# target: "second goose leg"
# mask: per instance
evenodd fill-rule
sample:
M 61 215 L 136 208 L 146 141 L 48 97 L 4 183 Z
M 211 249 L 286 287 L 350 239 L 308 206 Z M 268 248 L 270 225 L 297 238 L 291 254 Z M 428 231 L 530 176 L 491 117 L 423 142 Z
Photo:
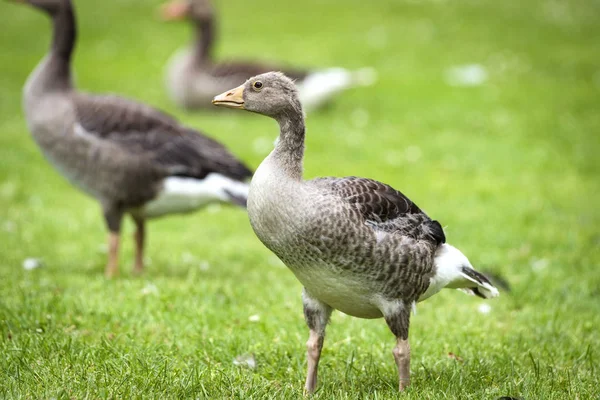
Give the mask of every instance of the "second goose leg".
M 122 217 L 122 212 L 114 209 L 105 209 L 104 215 L 109 232 L 108 241 L 108 259 L 105 271 L 105 277 L 110 278 L 114 277 L 119 274 L 118 261 L 120 238 L 120 232 Z
M 144 256 L 145 234 L 145 223 L 144 219 L 138 218 L 134 218 L 136 229 L 134 236 L 136 246 L 134 272 L 138 274 L 142 273 L 144 269 Z
M 410 348 L 408 339 L 410 312 L 410 308 L 404 304 L 400 303 L 384 316 L 387 324 L 394 335 L 396 336 L 397 342 L 392 352 L 398 369 L 399 385 L 399 390 L 401 391 L 408 387 L 410 383 Z
M 313 393 L 317 384 L 317 373 L 320 356 L 324 341 L 326 327 L 329 321 L 332 310 L 332 308 L 318 300 L 310 296 L 305 288 L 302 295 L 305 320 L 310 330 L 310 334 L 307 343 L 307 375 L 305 385 L 305 392 L 308 394 Z

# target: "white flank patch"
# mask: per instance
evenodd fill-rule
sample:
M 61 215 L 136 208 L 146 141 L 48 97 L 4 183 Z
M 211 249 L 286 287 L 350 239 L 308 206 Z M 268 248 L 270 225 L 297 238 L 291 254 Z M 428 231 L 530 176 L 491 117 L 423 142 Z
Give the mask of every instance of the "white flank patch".
M 228 193 L 238 197 L 247 198 L 248 192 L 248 184 L 243 182 L 237 181 L 217 173 L 210 173 L 204 179 L 200 179 L 180 177 L 172 177 L 166 178 L 163 182 L 163 189 L 156 198 L 144 206 L 143 212 L 146 217 L 156 217 L 167 214 L 174 213 L 184 213 L 193 211 L 208 204 L 216 202 L 227 202 L 231 201 L 231 197 Z
M 331 68 L 326 70 L 316 71 L 308 75 L 307 77 L 297 84 L 299 92 L 300 99 L 305 109 L 309 110 L 317 108 L 331 99 L 334 95 L 354 86 L 367 86 L 373 84 L 377 78 L 376 72 L 371 68 L 365 68 L 354 72 L 341 68 Z

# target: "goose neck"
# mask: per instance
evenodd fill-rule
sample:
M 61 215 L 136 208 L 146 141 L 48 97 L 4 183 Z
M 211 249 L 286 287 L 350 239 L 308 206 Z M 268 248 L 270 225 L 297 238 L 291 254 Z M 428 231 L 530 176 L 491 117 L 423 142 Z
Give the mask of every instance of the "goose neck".
M 207 17 L 195 20 L 196 39 L 194 51 L 194 60 L 197 65 L 210 59 L 212 52 L 215 34 L 215 20 L 211 17 Z
M 63 91 L 69 91 L 72 87 L 71 60 L 75 45 L 76 39 L 76 25 L 74 13 L 70 0 L 63 0 L 60 8 L 51 14 L 53 33 L 52 41 L 48 55 L 41 63 L 28 81 L 28 89 L 38 94 L 46 92 Z
M 70 0 L 65 0 L 59 10 L 52 16 L 53 30 L 53 36 L 51 48 L 51 52 L 55 57 L 59 58 L 67 63 L 70 63 L 76 39 L 77 32 L 73 7 Z
M 303 161 L 305 145 L 305 127 L 304 118 L 301 112 L 297 113 L 284 114 L 277 119 L 280 127 L 280 133 L 273 155 L 282 169 L 291 178 L 295 180 L 302 180 L 303 172 Z

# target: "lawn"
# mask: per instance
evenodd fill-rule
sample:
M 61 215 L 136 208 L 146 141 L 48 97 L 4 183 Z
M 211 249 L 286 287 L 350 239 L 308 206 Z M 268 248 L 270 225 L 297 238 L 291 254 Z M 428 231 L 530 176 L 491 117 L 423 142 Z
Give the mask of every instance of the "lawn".
M 391 351 L 395 340 L 382 320 L 359 320 L 334 312 L 321 361 L 320 386 L 315 398 L 494 399 L 504 395 L 527 399 L 596 399 L 600 397 L 600 56 L 600 2 L 587 0 L 333 1 L 285 2 L 229 0 L 216 2 L 221 18 L 218 57 L 275 60 L 298 66 L 375 67 L 380 78 L 374 86 L 341 94 L 327 109 L 308 115 L 306 176 L 353 175 L 373 177 L 400 189 L 445 226 L 448 241 L 462 250 L 477 268 L 501 275 L 512 288 L 491 302 L 448 290 L 419 305 L 411 326 L 413 384 L 406 393 L 398 395 L 396 370 Z M 133 276 L 132 224 L 126 224 L 120 278 L 108 282 L 102 275 L 106 254 L 105 231 L 98 204 L 69 185 L 42 157 L 27 130 L 20 107 L 22 83 L 47 49 L 50 33 L 47 18 L 26 7 L 0 2 L 2 24 L 0 76 L 0 398 L 300 398 L 305 372 L 305 342 L 309 334 L 303 320 L 299 282 L 254 236 L 243 209 L 215 206 L 195 214 L 165 218 L 149 223 L 148 270 L 143 277 Z M 80 89 L 97 92 L 115 92 L 155 105 L 224 142 L 250 165 L 256 168 L 269 151 L 277 130 L 273 121 L 247 113 L 185 113 L 168 100 L 162 84 L 165 61 L 191 37 L 186 25 L 162 24 L 156 17 L 157 0 L 76 1 L 80 33 L 74 67 Z M 471 86 L 452 84 L 451 70 L 473 64 L 487 78 Z M 42 259 L 43 267 L 28 271 L 22 267 L 27 258 Z M 254 356 L 255 368 L 235 361 Z

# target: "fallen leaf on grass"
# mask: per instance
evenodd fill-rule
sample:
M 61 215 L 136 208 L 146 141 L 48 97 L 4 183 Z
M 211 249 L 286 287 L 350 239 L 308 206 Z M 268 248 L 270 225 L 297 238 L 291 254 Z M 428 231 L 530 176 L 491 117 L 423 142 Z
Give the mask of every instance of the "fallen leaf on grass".
M 451 352 L 449 352 L 448 355 L 448 357 L 453 359 L 459 362 L 464 362 L 463 358 Z

